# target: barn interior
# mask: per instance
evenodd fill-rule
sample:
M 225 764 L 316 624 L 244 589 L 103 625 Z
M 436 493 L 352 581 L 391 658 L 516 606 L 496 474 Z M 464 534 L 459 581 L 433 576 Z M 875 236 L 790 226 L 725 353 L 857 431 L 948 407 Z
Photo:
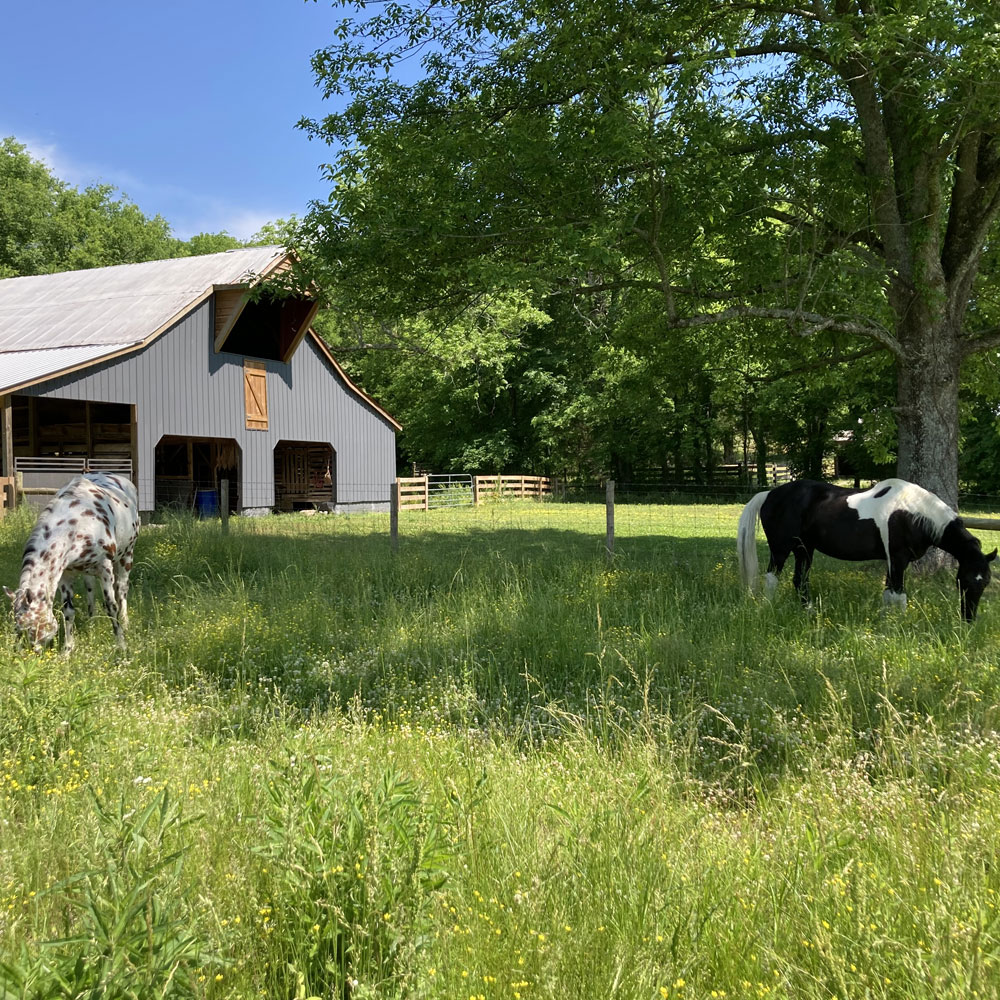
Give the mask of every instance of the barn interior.
M 133 407 L 128 404 L 109 403 L 18 395 L 14 395 L 11 402 L 13 453 L 15 459 L 44 458 L 83 458 L 111 463 L 130 461 L 134 454 Z
M 317 442 L 279 441 L 274 450 L 275 507 L 281 512 L 318 508 L 325 504 L 336 504 L 336 453 L 330 444 Z
M 230 513 L 236 512 L 240 505 L 242 456 L 239 446 L 234 439 L 170 436 L 163 436 L 155 447 L 155 505 L 157 509 L 191 510 L 205 515 L 218 512 L 222 497 L 222 481 L 228 481 L 228 508 Z
M 287 362 L 305 334 L 317 308 L 317 303 L 307 298 L 292 296 L 279 298 L 263 296 L 254 300 L 243 289 L 217 291 L 215 299 L 216 350 L 256 358 Z

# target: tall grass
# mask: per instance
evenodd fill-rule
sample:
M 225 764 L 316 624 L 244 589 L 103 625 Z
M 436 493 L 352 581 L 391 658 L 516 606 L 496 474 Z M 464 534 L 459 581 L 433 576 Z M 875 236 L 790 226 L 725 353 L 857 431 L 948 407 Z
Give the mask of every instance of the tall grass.
M 997 854 L 1000 826 L 997 654 L 1000 616 L 986 595 L 978 622 L 964 626 L 950 578 L 913 578 L 906 613 L 883 614 L 879 568 L 816 560 L 813 611 L 803 612 L 787 583 L 771 603 L 741 593 L 734 558 L 735 507 L 620 507 L 614 565 L 604 558 L 602 508 L 513 503 L 405 516 L 399 554 L 390 553 L 385 516 L 235 519 L 228 537 L 215 524 L 178 520 L 143 530 L 133 574 L 128 655 L 118 654 L 106 618 L 85 622 L 73 657 L 22 650 L 8 621 L 0 634 L 0 997 L 445 997 L 523 1000 L 571 995 L 638 997 L 1000 997 Z M 23 515 L 0 522 L 0 577 L 13 583 L 30 522 Z

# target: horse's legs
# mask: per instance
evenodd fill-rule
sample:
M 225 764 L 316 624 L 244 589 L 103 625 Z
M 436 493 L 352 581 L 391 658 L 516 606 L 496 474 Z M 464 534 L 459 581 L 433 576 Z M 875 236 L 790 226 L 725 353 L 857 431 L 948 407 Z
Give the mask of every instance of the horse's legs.
M 771 548 L 769 561 L 765 577 L 765 593 L 768 598 L 772 598 L 777 588 L 779 575 L 787 558 L 788 553 L 784 551 Z
M 84 577 L 84 583 L 86 596 L 88 615 L 92 619 L 95 614 L 95 584 L 93 579 L 89 574 Z
M 120 564 L 116 564 L 115 569 L 115 576 L 116 594 L 119 606 L 119 619 L 123 628 L 127 628 L 128 624 L 128 618 L 127 601 L 129 586 L 129 575 L 128 570 L 124 569 Z
M 905 610 L 907 604 L 907 599 L 904 587 L 903 580 L 908 561 L 905 556 L 893 555 L 889 563 L 883 595 L 883 606 L 895 605 Z
M 106 559 L 102 564 L 98 573 L 106 608 L 110 617 L 118 646 L 125 649 L 125 640 L 122 626 L 119 616 L 119 606 L 116 594 L 114 567 L 110 559 Z
M 779 576 L 792 548 L 784 543 L 772 543 L 769 539 L 769 548 L 770 556 L 765 578 L 765 595 L 772 598 L 777 588 Z
M 810 599 L 808 579 L 814 551 L 799 539 L 796 539 L 794 552 L 795 558 L 795 569 L 793 579 L 793 583 L 799 595 L 803 605 L 808 605 Z
M 65 577 L 60 581 L 59 592 L 61 598 L 64 626 L 63 652 L 68 655 L 74 648 L 74 638 L 73 625 L 76 613 L 73 603 L 73 589 L 69 580 Z
M 128 617 L 127 600 L 129 588 L 129 578 L 132 565 L 133 547 L 129 546 L 125 551 L 119 554 L 119 558 L 115 564 L 115 574 L 117 593 L 119 604 L 119 618 L 124 629 L 128 627 Z

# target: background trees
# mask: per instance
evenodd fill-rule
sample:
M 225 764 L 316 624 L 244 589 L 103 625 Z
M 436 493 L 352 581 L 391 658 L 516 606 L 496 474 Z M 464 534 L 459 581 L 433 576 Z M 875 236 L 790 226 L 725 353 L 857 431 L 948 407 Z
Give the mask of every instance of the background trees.
M 962 361 L 1000 341 L 989 283 L 989 244 L 1000 208 L 1000 147 L 997 143 L 1000 22 L 994 6 L 974 0 L 926 0 L 901 12 L 894 4 L 820 0 L 801 8 L 761 0 L 752 4 L 655 3 L 459 2 L 420 7 L 390 5 L 364 21 L 345 20 L 335 44 L 315 56 L 316 77 L 328 94 L 347 94 L 347 110 L 303 125 L 339 150 L 329 171 L 335 197 L 312 211 L 309 222 L 321 268 L 345 281 L 355 301 L 385 318 L 450 308 L 485 294 L 527 289 L 547 312 L 556 298 L 624 297 L 633 313 L 659 317 L 658 330 L 674 366 L 696 357 L 701 339 L 674 334 L 725 324 L 721 338 L 749 320 L 781 325 L 781 362 L 801 367 L 826 361 L 870 363 L 875 348 L 889 356 L 899 471 L 955 502 L 958 482 L 958 388 Z
M 201 233 L 184 242 L 172 236 L 170 224 L 160 216 L 148 217 L 136 205 L 110 185 L 94 185 L 81 191 L 55 176 L 44 162 L 33 158 L 25 146 L 12 137 L 0 139 L 0 278 L 103 266 L 222 251 L 247 244 L 225 233 Z
M 132 203 L 105 184 L 80 191 L 53 176 L 46 164 L 32 158 L 25 147 L 10 137 L 0 140 L 0 277 L 6 277 L 141 261 L 177 255 L 179 242 L 171 237 L 169 224 L 160 216 L 148 218 Z

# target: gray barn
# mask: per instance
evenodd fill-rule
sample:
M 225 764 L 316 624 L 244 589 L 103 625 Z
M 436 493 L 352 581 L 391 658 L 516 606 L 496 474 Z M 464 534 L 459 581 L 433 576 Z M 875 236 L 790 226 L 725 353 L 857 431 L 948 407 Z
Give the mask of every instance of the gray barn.
M 136 482 L 143 512 L 169 506 L 213 510 L 221 480 L 230 481 L 230 506 L 235 511 L 290 510 L 324 504 L 339 509 L 386 509 L 395 472 L 395 420 L 351 382 L 310 326 L 317 305 L 303 294 L 252 295 L 250 289 L 286 274 L 293 258 L 280 246 L 234 250 L 210 255 L 0 280 L 0 453 L 3 476 L 22 475 L 25 487 L 59 485 L 80 470 L 97 469 L 124 471 Z

